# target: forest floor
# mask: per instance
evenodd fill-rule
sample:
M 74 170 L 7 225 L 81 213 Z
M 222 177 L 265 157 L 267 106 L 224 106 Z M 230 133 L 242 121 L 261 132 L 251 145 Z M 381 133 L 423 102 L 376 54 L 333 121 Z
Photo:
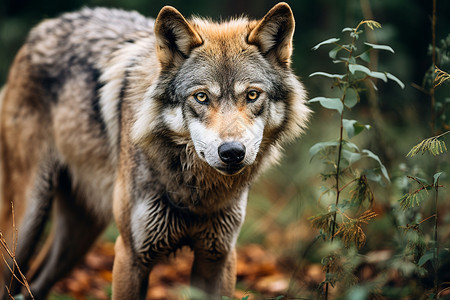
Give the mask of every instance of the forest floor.
M 275 256 L 263 249 L 260 245 L 252 244 L 238 248 L 237 275 L 237 289 L 234 296 L 239 300 L 249 295 L 248 299 L 274 299 L 281 295 L 285 295 L 289 288 L 296 285 L 292 270 L 281 267 Z M 83 262 L 66 278 L 58 283 L 53 290 L 51 300 L 62 299 L 109 299 L 111 294 L 112 269 L 114 256 L 114 245 L 110 242 L 100 242 L 89 253 Z M 147 299 L 157 300 L 168 299 L 186 299 L 186 294 L 193 257 L 191 252 L 186 249 L 180 251 L 166 262 L 158 265 L 153 270 L 150 277 Z M 302 271 L 303 276 L 307 273 L 309 284 L 317 286 L 323 279 L 322 267 L 318 265 L 311 265 Z

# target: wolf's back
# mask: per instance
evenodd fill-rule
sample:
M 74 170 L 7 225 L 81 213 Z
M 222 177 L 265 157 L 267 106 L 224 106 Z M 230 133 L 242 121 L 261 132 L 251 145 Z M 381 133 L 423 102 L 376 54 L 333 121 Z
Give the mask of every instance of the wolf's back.
M 136 12 L 128 12 L 116 9 L 97 8 L 91 9 L 86 8 L 77 12 L 64 14 L 57 18 L 44 21 L 32 30 L 27 40 L 26 45 L 30 50 L 31 63 L 48 76 L 62 81 L 76 66 L 93 71 L 102 67 L 110 57 L 112 53 L 122 47 L 127 43 L 134 43 L 133 35 L 137 32 L 153 36 L 153 20 L 144 17 Z

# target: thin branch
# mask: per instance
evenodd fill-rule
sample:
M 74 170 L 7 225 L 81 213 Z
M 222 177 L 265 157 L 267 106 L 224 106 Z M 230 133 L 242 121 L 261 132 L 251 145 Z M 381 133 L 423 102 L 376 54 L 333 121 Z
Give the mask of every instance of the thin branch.
M 421 86 L 417 85 L 416 83 L 412 83 L 411 86 L 416 89 L 427 95 L 430 95 L 430 91 L 427 90 Z
M 14 298 L 10 295 L 10 291 L 12 287 L 12 282 L 15 278 L 20 284 L 24 286 L 32 299 L 34 298 L 27 280 L 25 276 L 22 272 L 16 259 L 15 253 L 17 246 L 17 239 L 18 233 L 17 228 L 15 222 L 15 216 L 14 206 L 11 202 L 12 213 L 13 231 L 13 252 L 8 246 L 6 240 L 0 231 L 0 244 L 9 257 L 11 258 L 12 262 L 12 267 L 8 264 L 5 257 L 2 252 L 3 260 L 10 271 L 12 275 L 10 284 L 9 289 L 6 285 L 6 289 L 8 290 L 8 294 L 13 300 Z M 16 274 L 16 270 L 20 276 L 20 280 Z
M 432 25 L 432 65 L 436 67 L 436 0 L 433 0 L 433 4 Z M 435 90 L 434 86 L 431 86 L 430 90 L 431 104 L 431 127 L 432 135 L 435 135 L 435 124 L 436 120 L 435 107 L 436 102 L 435 97 Z
M 412 176 L 407 175 L 407 178 L 409 178 L 413 180 L 417 183 L 422 187 L 421 190 L 424 189 L 425 189 L 430 186 L 428 185 L 424 185 L 421 181 L 416 178 Z
M 436 214 L 434 214 L 420 221 L 418 224 L 419 225 L 423 223 L 432 218 L 435 218 L 436 216 Z
M 436 248 L 436 250 L 434 254 L 434 286 L 435 292 L 434 290 L 435 295 L 437 295 L 439 290 L 438 280 L 439 258 L 439 249 L 438 222 L 439 224 L 438 215 L 438 195 L 439 189 L 438 185 L 439 181 L 439 177 L 436 181 L 435 188 L 435 223 L 434 237 Z
M 20 284 L 24 285 L 24 283 L 20 280 L 22 279 L 19 279 L 15 273 L 13 267 L 14 269 L 14 263 L 12 268 L 7 262 L 6 259 L 2 253 L 2 258 L 4 262 L 4 263 L 7 267 L 13 276 L 13 278 L 15 278 Z M 11 289 L 11 286 L 8 288 Z
M 355 182 L 356 180 L 357 182 L 359 178 L 354 178 L 354 179 L 350 181 L 340 188 L 340 192 L 341 192 L 351 184 Z

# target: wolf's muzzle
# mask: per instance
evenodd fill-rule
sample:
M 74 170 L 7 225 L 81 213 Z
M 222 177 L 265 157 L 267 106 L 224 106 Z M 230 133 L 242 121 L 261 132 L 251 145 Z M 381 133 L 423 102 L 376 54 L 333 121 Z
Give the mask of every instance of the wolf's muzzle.
M 218 149 L 218 153 L 220 158 L 225 164 L 230 165 L 234 165 L 238 164 L 244 160 L 246 152 L 246 148 L 243 144 L 239 142 L 234 141 L 232 142 L 226 142 L 220 145 Z

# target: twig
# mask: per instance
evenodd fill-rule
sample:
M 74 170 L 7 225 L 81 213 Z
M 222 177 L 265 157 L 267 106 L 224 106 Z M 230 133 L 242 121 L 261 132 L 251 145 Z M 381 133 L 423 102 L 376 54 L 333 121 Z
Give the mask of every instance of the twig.
M 433 4 L 432 25 L 432 65 L 436 67 L 436 29 L 435 31 L 436 23 L 436 0 L 433 0 Z M 431 105 L 431 127 L 432 135 L 435 135 L 435 123 L 436 119 L 435 108 L 435 89 L 433 85 L 432 85 L 430 89 Z
M 13 251 L 9 248 L 5 238 L 0 231 L 0 244 L 9 257 L 11 258 L 12 262 L 12 267 L 8 264 L 5 257 L 2 252 L 3 260 L 10 271 L 12 275 L 9 287 L 5 286 L 11 299 L 14 299 L 10 292 L 12 288 L 13 279 L 16 279 L 20 284 L 24 286 L 32 299 L 34 299 L 29 285 L 27 280 L 25 276 L 22 272 L 16 259 L 15 253 L 17 248 L 17 243 L 18 231 L 15 222 L 15 215 L 14 206 L 11 202 L 13 229 L 13 242 L 12 240 L 13 247 Z M 19 274 L 21 279 L 16 275 L 16 270 Z
M 358 180 L 358 178 L 356 178 L 348 182 L 343 186 L 340 188 L 340 190 L 341 192 L 351 184 Z
M 22 280 L 18 278 L 14 271 L 14 263 L 12 268 L 7 262 L 6 259 L 2 253 L 2 258 L 6 266 L 7 266 L 13 277 L 14 278 L 21 284 L 23 285 L 25 284 L 21 281 Z M 11 287 L 11 285 L 9 288 L 10 291 Z
M 419 225 L 423 223 L 432 218 L 436 217 L 436 214 L 434 214 L 420 221 L 418 224 Z
M 430 91 L 427 90 L 421 86 L 417 85 L 416 83 L 412 83 L 411 86 L 416 89 L 427 95 L 430 95 Z
M 434 255 L 434 278 L 434 290 L 435 288 L 434 294 L 437 295 L 439 290 L 438 279 L 439 258 L 439 252 L 438 221 L 438 195 L 439 189 L 438 185 L 439 181 L 439 177 L 436 181 L 435 188 L 435 230 L 434 235 L 435 243 L 436 247 Z

